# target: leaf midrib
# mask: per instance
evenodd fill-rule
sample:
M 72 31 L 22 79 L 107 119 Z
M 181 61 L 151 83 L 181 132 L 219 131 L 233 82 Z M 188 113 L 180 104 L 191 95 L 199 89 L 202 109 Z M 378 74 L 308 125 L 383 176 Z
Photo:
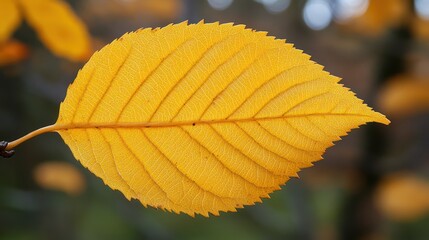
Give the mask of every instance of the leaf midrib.
M 303 114 L 291 115 L 268 117 L 253 118 L 235 119 L 227 119 L 205 120 L 186 121 L 166 122 L 110 122 L 102 123 L 104 122 L 94 123 L 73 123 L 59 124 L 57 123 L 51 126 L 51 131 L 57 131 L 75 129 L 98 128 L 163 128 L 183 126 L 193 126 L 205 124 L 223 124 L 230 123 L 249 122 L 266 121 L 282 119 L 297 118 L 301 118 L 315 116 L 327 116 L 350 117 L 366 117 L 370 118 L 374 116 L 371 116 L 363 114 L 351 113 L 315 113 L 311 114 Z
M 56 123 L 36 130 L 14 141 L 9 142 L 5 150 L 9 150 L 30 139 L 39 135 L 50 132 L 58 132 L 66 130 L 81 129 L 89 129 L 94 128 L 98 129 L 103 128 L 162 128 L 186 126 L 193 126 L 205 124 L 211 124 L 209 125 L 218 124 L 236 123 L 245 122 L 255 122 L 295 118 L 304 118 L 314 116 L 327 116 L 350 117 L 360 117 L 372 119 L 371 121 L 379 122 L 387 125 L 391 122 L 382 115 L 374 119 L 374 116 L 355 113 L 314 113 L 310 114 L 302 114 L 268 117 L 236 119 L 199 120 L 191 121 L 163 122 L 120 122 L 98 123 Z

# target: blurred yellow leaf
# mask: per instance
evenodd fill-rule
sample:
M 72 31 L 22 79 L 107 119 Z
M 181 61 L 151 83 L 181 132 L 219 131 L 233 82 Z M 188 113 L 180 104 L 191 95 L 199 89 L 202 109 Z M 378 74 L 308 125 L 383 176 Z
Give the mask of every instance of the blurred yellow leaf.
M 178 0 L 148 0 L 144 1 L 134 1 L 140 3 L 141 7 L 147 11 L 147 12 L 152 14 L 153 16 L 158 17 L 165 19 L 173 19 L 177 17 L 179 17 L 179 15 L 182 11 L 182 1 Z
M 34 178 L 37 184 L 41 187 L 46 189 L 63 191 L 64 192 L 71 195 L 77 195 L 83 192 L 85 188 L 86 183 L 84 178 L 81 172 L 72 165 L 68 163 L 62 162 L 45 162 L 40 164 L 35 168 L 34 173 Z
M 404 173 L 400 174 L 399 173 L 388 177 L 380 184 L 376 193 L 376 203 L 380 210 L 388 217 L 395 220 L 412 220 L 422 216 L 428 212 L 429 208 L 429 182 L 426 180 L 413 175 Z
M 356 18 L 350 21 L 349 25 L 351 28 L 363 33 L 370 35 L 378 35 L 382 33 L 386 30 L 401 23 L 408 16 L 409 12 L 409 6 L 410 4 L 408 0 L 369 0 L 367 11 L 363 15 Z
M 1 0 L 0 3 L 0 43 L 1 43 L 9 38 L 12 33 L 16 28 L 20 22 L 21 19 L 19 11 L 17 5 L 15 4 L 15 0 Z
M 378 100 L 378 104 L 383 111 L 390 115 L 402 116 L 412 114 L 421 111 L 429 111 L 429 78 L 419 78 L 405 75 L 396 77 L 388 82 L 381 90 Z
M 19 0 L 25 16 L 30 25 L 35 28 L 36 31 L 43 42 L 52 52 L 58 55 L 75 61 L 86 60 L 91 54 L 90 40 L 85 26 L 74 13 L 68 4 L 60 0 Z
M 88 12 L 87 14 L 91 16 L 96 16 L 99 18 L 109 18 L 113 17 L 130 18 L 141 18 L 153 20 L 173 20 L 181 15 L 183 11 L 183 0 L 143 0 L 112 1 L 98 0 L 94 0 L 87 3 L 86 8 Z
M 420 17 L 415 17 L 413 20 L 412 29 L 415 35 L 419 38 L 423 40 L 429 40 L 429 19 L 424 19 Z
M 45 45 L 55 54 L 73 61 L 87 60 L 92 52 L 90 41 L 90 37 L 85 26 L 75 14 L 67 3 L 61 0 L 0 0 L 0 43 L 6 41 L 19 24 L 22 15 L 35 30 Z
M 26 45 L 17 41 L 13 40 L 11 40 L 1 43 L 0 41 L 0 66 L 2 66 L 12 64 L 19 62 L 28 57 L 28 49 Z

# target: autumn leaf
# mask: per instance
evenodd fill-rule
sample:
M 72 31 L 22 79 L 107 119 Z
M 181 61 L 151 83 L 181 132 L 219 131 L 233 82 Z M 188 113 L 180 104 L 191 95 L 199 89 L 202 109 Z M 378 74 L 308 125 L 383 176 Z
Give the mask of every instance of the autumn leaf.
M 90 39 L 89 35 L 85 26 L 79 18 L 74 13 L 68 4 L 61 0 L 2 0 L 0 3 L 0 42 L 7 40 L 11 34 L 17 27 L 20 21 L 22 15 L 35 30 L 42 41 L 54 54 L 75 61 L 87 60 L 91 52 Z
M 414 17 L 412 21 L 412 23 L 411 27 L 415 36 L 420 39 L 424 41 L 427 41 L 429 38 L 429 19 L 425 19 L 421 17 Z
M 352 129 L 371 121 L 388 124 L 389 120 L 383 115 L 373 111 L 351 92 L 338 83 L 340 79 L 323 71 L 323 67 L 311 61 L 309 56 L 282 40 L 266 36 L 266 32 L 256 32 L 241 25 L 210 23 L 188 24 L 184 22 L 155 29 L 143 29 L 126 34 L 94 54 L 78 75 L 75 81 L 69 88 L 55 124 L 35 131 L 9 144 L 5 149 L 10 150 L 24 141 L 42 133 L 54 131 L 58 132 L 80 162 L 109 186 L 122 192 L 127 199 L 137 199 L 143 204 L 179 213 L 209 215 L 218 215 L 220 211 L 233 211 L 246 205 L 251 205 L 267 197 L 302 169 L 311 166 L 313 162 L 319 160 L 326 149 Z
M 91 14 L 94 18 L 94 14 L 98 18 L 104 18 L 121 17 L 145 19 L 151 21 L 155 20 L 162 21 L 172 20 L 181 16 L 185 7 L 183 1 L 184 0 L 145 0 L 143 1 L 104 1 L 102 6 L 96 1 L 87 2 L 85 7 Z
M 36 166 L 34 170 L 34 178 L 37 184 L 41 187 L 47 189 L 55 190 L 59 190 L 71 195 L 77 195 L 83 192 L 85 188 L 85 181 L 83 176 L 81 172 L 72 165 L 68 163 L 62 162 L 48 161 L 50 162 L 44 162 Z
M 364 14 L 356 18 L 351 20 L 348 24 L 348 26 L 355 30 L 368 35 L 375 36 L 380 34 L 392 27 L 397 26 L 403 22 L 409 15 L 408 9 L 409 2 L 405 0 L 369 0 L 368 7 Z
M 422 16 L 418 16 L 418 14 L 414 14 L 410 1 L 404 0 L 368 0 L 368 7 L 364 14 L 360 16 L 348 19 L 345 21 L 341 22 L 344 26 L 343 30 L 349 30 L 361 33 L 362 34 L 370 36 L 378 36 L 384 33 L 388 30 L 403 25 L 407 25 L 413 33 L 413 36 L 423 41 L 429 40 L 429 20 Z
M 24 44 L 18 41 L 14 40 L 8 40 L 8 41 L 1 43 L 0 44 L 0 66 L 3 66 L 16 63 L 21 61 L 27 58 L 29 52 L 28 47 Z
M 140 5 L 142 9 L 143 9 L 147 12 L 152 14 L 157 17 L 168 19 L 174 18 L 179 16 L 180 12 L 182 11 L 183 5 L 182 1 L 178 0 L 148 0 L 144 1 L 137 1 Z
M 2 0 L 0 3 L 0 43 L 8 39 L 20 22 L 20 13 L 18 8 L 16 4 L 15 5 L 15 0 Z
M 378 104 L 383 111 L 394 116 L 404 116 L 420 112 L 429 110 L 429 79 L 427 78 L 418 77 L 407 75 L 396 76 L 396 77 L 390 81 L 381 89 L 378 100 Z
M 405 221 L 415 219 L 424 215 L 429 211 L 429 182 L 421 178 L 408 173 L 397 173 L 386 177 L 380 184 L 376 191 L 375 198 L 376 204 L 381 211 L 388 217 L 394 220 Z

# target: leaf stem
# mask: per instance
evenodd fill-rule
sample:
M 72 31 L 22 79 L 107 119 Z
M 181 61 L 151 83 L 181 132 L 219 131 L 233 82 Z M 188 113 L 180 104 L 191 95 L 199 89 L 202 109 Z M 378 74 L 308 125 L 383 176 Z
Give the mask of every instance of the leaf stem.
M 48 132 L 52 132 L 56 130 L 57 126 L 55 125 L 48 125 L 50 126 L 43 127 L 29 133 L 22 137 L 7 144 L 5 150 L 11 150 L 15 148 L 15 147 L 28 140 L 37 136 Z

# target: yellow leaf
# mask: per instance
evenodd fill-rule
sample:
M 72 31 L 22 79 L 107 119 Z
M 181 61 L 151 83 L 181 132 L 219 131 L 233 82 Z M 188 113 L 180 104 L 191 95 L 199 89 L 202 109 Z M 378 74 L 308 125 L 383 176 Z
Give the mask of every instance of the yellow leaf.
M 390 81 L 387 85 L 383 87 L 379 95 L 378 104 L 382 110 L 389 114 L 399 116 L 409 115 L 418 112 L 425 111 L 429 110 L 429 78 L 421 78 L 410 76 L 405 75 L 396 77 Z
M 182 7 L 183 4 L 181 0 L 148 0 L 144 1 L 137 1 L 144 10 L 149 13 L 153 15 L 153 17 L 164 19 L 172 19 L 178 17 L 182 10 L 183 6 Z
M 385 116 L 373 111 L 351 92 L 337 83 L 340 79 L 323 71 L 323 67 L 309 60 L 310 57 L 281 40 L 266 36 L 266 32 L 256 32 L 241 25 L 210 23 L 189 24 L 185 22 L 158 29 L 143 29 L 126 34 L 105 47 L 94 55 L 79 73 L 74 83 L 69 87 L 66 98 L 60 107 L 59 118 L 55 124 L 38 130 L 8 145 L 6 151 L 32 137 L 45 132 L 58 131 L 79 161 L 113 189 L 118 189 L 129 199 L 137 199 L 144 205 L 187 214 L 218 215 L 220 211 L 233 211 L 246 205 L 252 205 L 276 190 L 303 168 L 312 166 L 312 162 L 319 160 L 326 149 L 352 129 L 371 121 L 389 124 Z
M 377 205 L 387 217 L 396 220 L 411 220 L 422 216 L 428 212 L 429 208 L 429 182 L 408 173 L 399 173 L 387 177 L 379 186 L 376 193 L 376 203 Z
M 138 18 L 142 22 L 170 21 L 177 18 L 180 18 L 185 8 L 183 0 L 143 0 L 145 1 L 137 0 L 126 1 L 102 1 L 102 5 L 99 1 L 87 1 L 85 4 L 85 11 L 94 18 L 110 18 L 133 19 Z
M 399 25 L 408 15 L 408 9 L 409 4 L 410 4 L 408 0 L 369 0 L 368 8 L 364 14 L 358 18 L 354 19 L 350 22 L 350 26 L 357 31 L 365 33 L 369 35 L 378 35 L 382 33 L 391 27 Z
M 85 188 L 85 181 L 82 173 L 78 170 L 72 165 L 64 162 L 44 162 L 36 167 L 34 171 L 34 178 L 38 185 L 43 188 L 63 191 L 71 195 L 77 195 L 81 193 Z
M 17 41 L 13 40 L 9 40 L 3 43 L 0 43 L 0 66 L 2 66 L 12 64 L 19 62 L 28 57 L 28 49 L 26 45 Z
M 18 0 L 21 4 L 24 14 L 28 22 L 35 30 L 45 45 L 54 53 L 58 55 L 75 61 L 84 60 L 88 57 L 91 52 L 90 41 L 85 25 L 81 21 L 74 13 L 68 4 L 61 0 Z
M 411 27 L 413 31 L 414 34 L 419 38 L 424 41 L 427 41 L 429 38 L 429 19 L 425 19 L 421 17 L 414 17 L 412 21 L 412 23 Z
M 15 2 L 15 0 L 1 0 L 0 3 L 0 43 L 8 39 L 12 33 L 17 27 L 21 20 L 19 11 L 17 6 Z

